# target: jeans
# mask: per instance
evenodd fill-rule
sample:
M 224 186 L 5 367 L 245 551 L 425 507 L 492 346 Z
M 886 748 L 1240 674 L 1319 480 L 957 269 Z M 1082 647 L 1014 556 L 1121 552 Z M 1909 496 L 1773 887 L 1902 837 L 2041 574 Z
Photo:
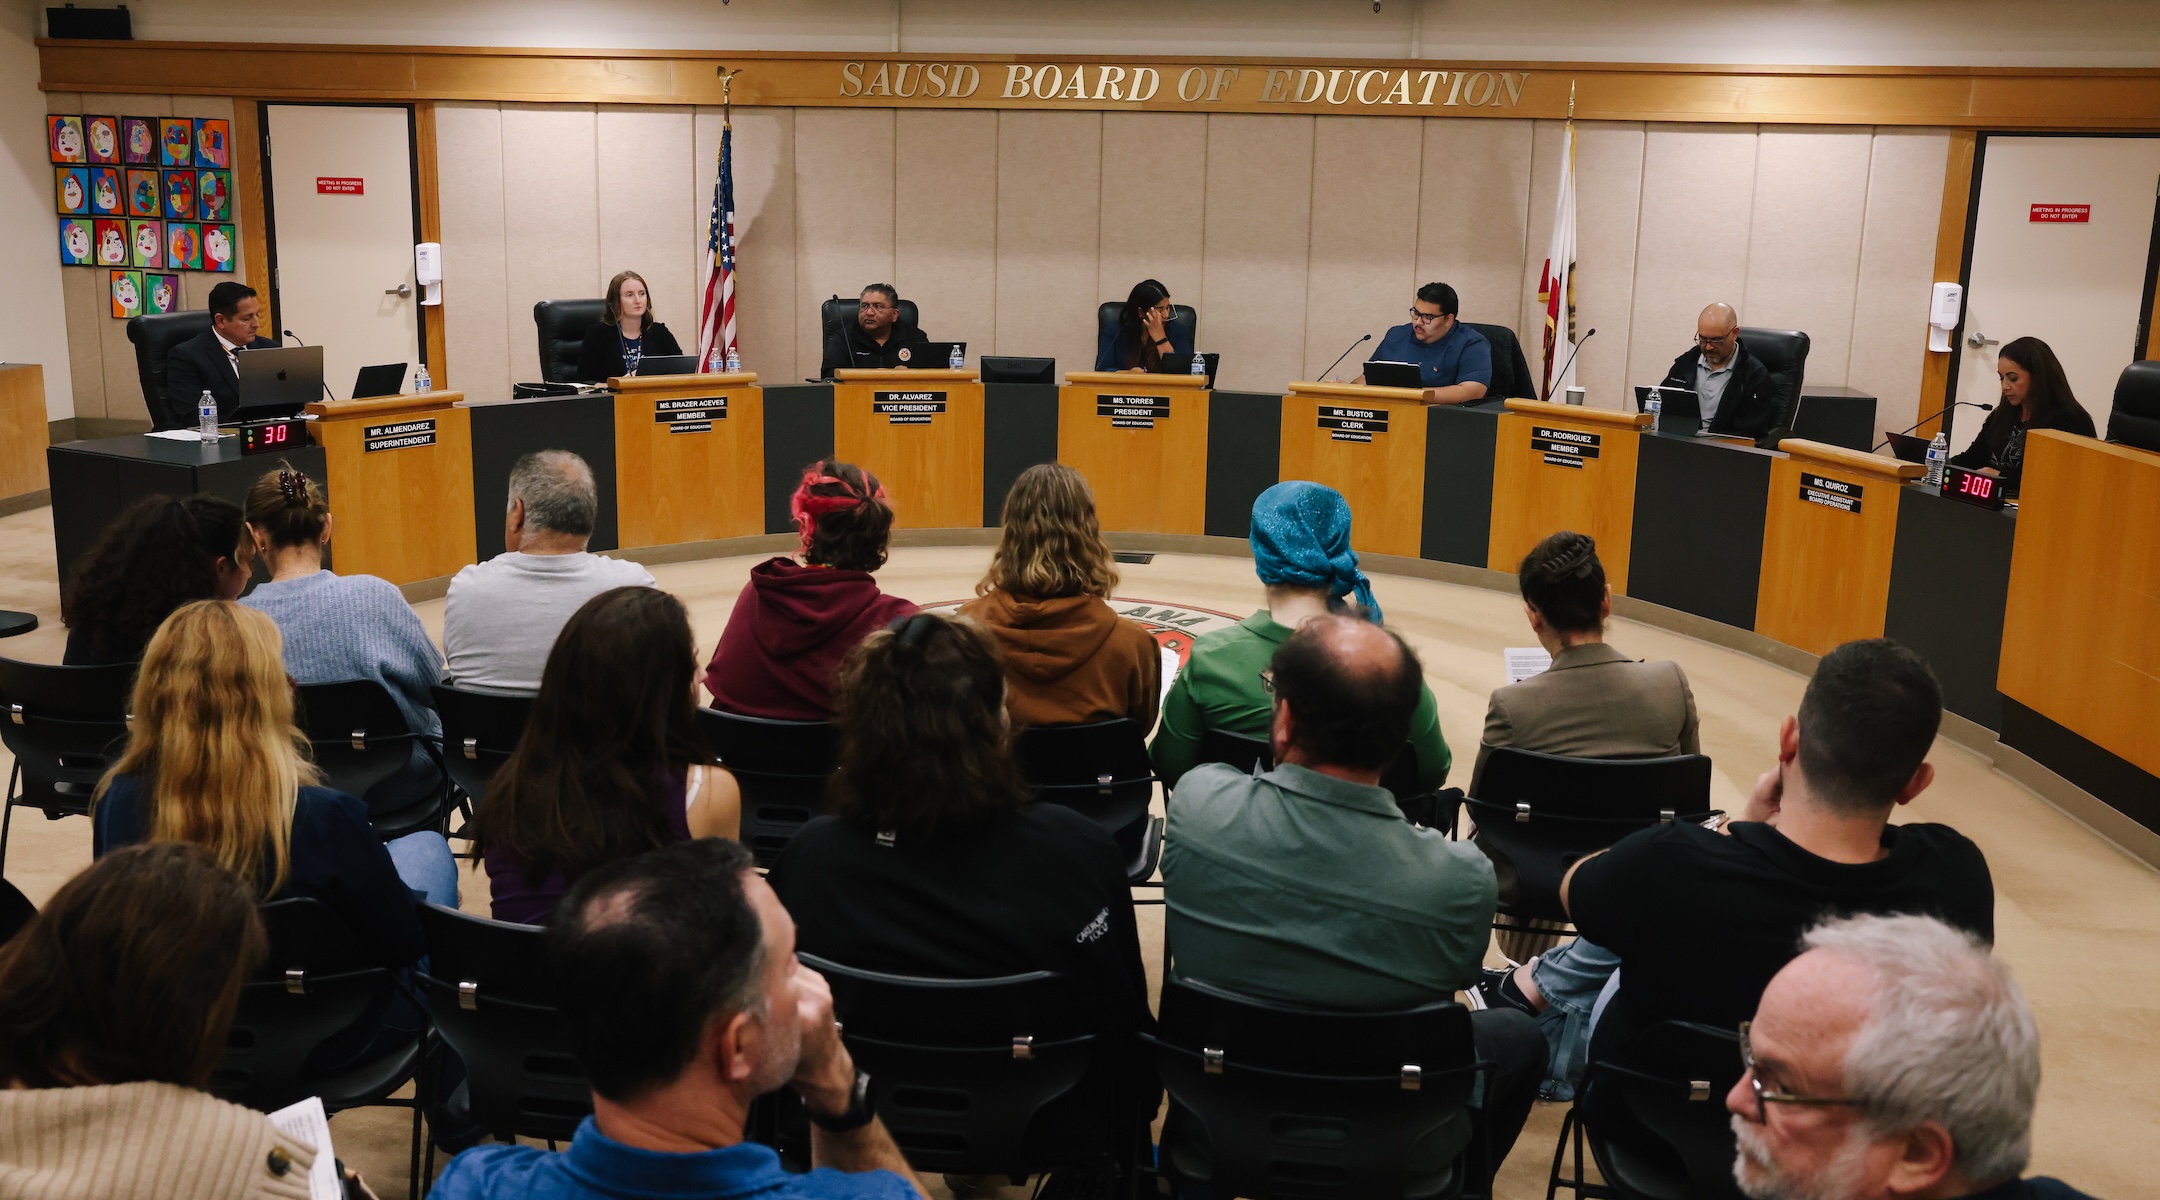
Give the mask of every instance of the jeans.
M 1479 1188 L 1498 1170 L 1514 1145 L 1539 1094 L 1538 1081 L 1546 1051 L 1536 1022 L 1512 1008 L 1480 1010 L 1470 1014 L 1474 1045 L 1479 1057 L 1493 1064 L 1477 1119 L 1481 1122 L 1490 1145 L 1490 1160 L 1480 1161 L 1480 1142 L 1473 1140 L 1468 1158 Z
M 1539 956 L 1532 968 L 1532 978 L 1548 1007 L 1536 1018 L 1550 1050 L 1542 1095 L 1556 1101 L 1571 1101 L 1585 1069 L 1591 1032 L 1610 992 L 1616 990 L 1620 960 L 1613 952 L 1579 937 L 1574 941 Z
M 399 877 L 410 890 L 420 894 L 425 901 L 453 908 L 459 905 L 459 877 L 455 859 L 443 835 L 433 831 L 425 830 L 391 840 L 386 846 Z

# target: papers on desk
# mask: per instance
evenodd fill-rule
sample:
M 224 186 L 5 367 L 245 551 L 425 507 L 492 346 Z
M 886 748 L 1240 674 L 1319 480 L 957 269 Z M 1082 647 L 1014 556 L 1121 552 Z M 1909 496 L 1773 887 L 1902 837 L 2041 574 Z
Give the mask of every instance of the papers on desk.
M 324 1107 L 319 1097 L 310 1097 L 268 1115 L 274 1126 L 293 1139 L 313 1148 L 315 1155 L 309 1178 L 309 1193 L 311 1200 L 342 1200 L 344 1190 L 338 1174 Z
M 146 436 L 153 438 L 186 442 L 199 442 L 203 440 L 198 431 L 191 429 L 175 429 L 149 432 Z M 230 437 L 236 435 L 222 431 L 217 434 L 218 438 Z
M 1541 647 L 1510 647 L 1503 650 L 1509 684 L 1513 684 L 1543 672 L 1551 666 L 1551 656 Z

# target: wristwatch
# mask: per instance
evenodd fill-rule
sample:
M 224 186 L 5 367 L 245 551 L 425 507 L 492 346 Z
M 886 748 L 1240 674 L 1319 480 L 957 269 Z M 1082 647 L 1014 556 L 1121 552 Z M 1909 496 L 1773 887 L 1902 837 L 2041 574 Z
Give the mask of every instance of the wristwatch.
M 870 1100 L 871 1076 L 857 1067 L 850 1093 L 848 1107 L 839 1114 L 827 1116 L 805 1106 L 810 1120 L 820 1128 L 832 1133 L 848 1133 L 869 1124 L 876 1116 Z

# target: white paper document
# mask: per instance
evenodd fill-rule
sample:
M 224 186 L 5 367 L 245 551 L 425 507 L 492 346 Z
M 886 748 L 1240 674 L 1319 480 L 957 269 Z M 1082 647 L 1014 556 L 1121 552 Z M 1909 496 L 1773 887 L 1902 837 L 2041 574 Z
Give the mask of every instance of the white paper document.
M 1551 657 L 1542 647 L 1508 647 L 1503 650 L 1508 682 L 1512 684 L 1544 672 L 1551 666 Z
M 197 430 L 189 429 L 174 429 L 151 432 L 145 435 L 152 438 L 188 442 L 199 442 L 203 440 Z M 235 435 L 222 432 L 217 436 L 221 438 Z
M 268 1115 L 274 1126 L 296 1140 L 313 1147 L 315 1156 L 309 1179 L 310 1200 L 342 1200 L 344 1191 L 338 1175 L 325 1111 L 320 1097 L 310 1097 Z

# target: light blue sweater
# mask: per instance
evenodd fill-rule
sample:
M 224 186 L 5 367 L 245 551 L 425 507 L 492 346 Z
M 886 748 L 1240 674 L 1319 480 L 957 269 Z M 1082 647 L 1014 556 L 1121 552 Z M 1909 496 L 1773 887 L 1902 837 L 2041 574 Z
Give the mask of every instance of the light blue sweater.
M 304 577 L 262 584 L 240 601 L 269 615 L 281 630 L 286 671 L 302 687 L 367 678 L 383 684 L 398 703 L 412 729 L 439 737 L 441 721 L 433 709 L 431 686 L 441 679 L 443 659 L 415 613 L 394 584 L 370 575 L 339 576 L 326 569 Z

